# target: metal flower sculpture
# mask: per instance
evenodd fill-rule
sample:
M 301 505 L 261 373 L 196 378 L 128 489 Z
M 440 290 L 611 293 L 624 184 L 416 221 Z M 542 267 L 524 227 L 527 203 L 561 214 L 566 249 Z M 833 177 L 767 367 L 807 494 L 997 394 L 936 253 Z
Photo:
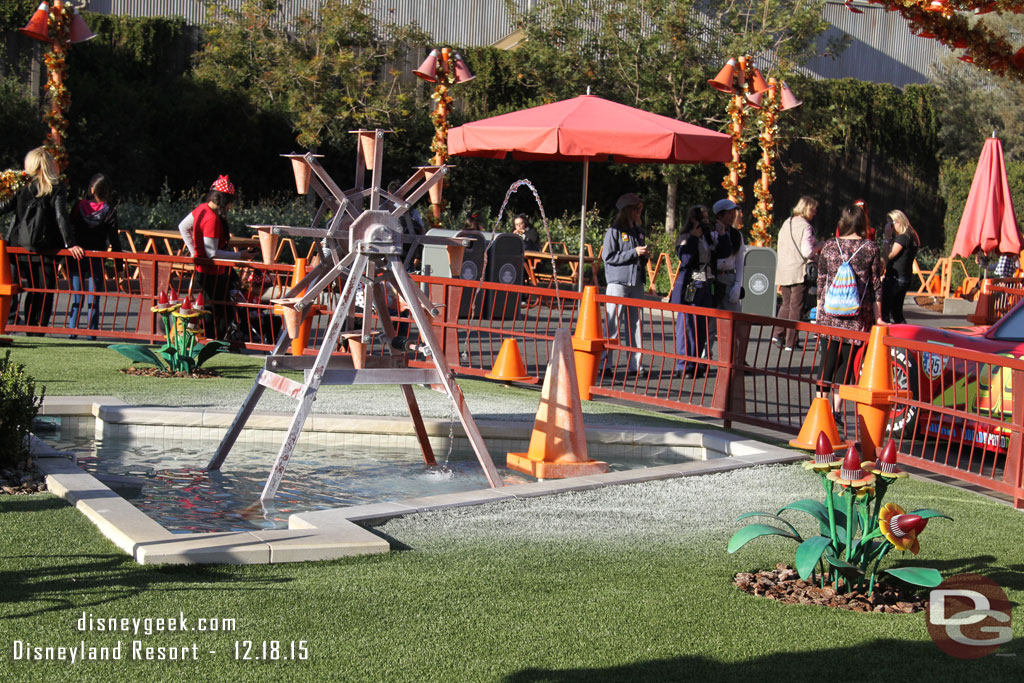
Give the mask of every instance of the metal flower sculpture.
M 856 446 L 852 446 L 841 461 L 836 460 L 826 434 L 820 433 L 815 456 L 803 466 L 819 475 L 825 494 L 824 502 L 806 498 L 787 505 L 776 512 L 749 512 L 739 516 L 738 521 L 754 517 L 770 517 L 780 524 L 748 524 L 733 535 L 728 544 L 728 552 L 733 553 L 755 538 L 766 536 L 781 536 L 796 541 L 795 567 L 801 579 L 832 585 L 838 591 L 873 591 L 881 562 L 893 548 L 919 553 L 918 536 L 930 519 L 936 517 L 951 518 L 933 509 L 921 509 L 908 512 L 894 503 L 881 505 L 890 485 L 907 475 L 896 466 L 897 455 L 895 446 L 890 440 L 877 462 L 861 462 Z M 938 570 L 924 567 L 895 567 L 883 571 L 914 586 L 935 587 L 943 581 Z M 787 509 L 807 513 L 818 522 L 819 534 L 804 538 L 791 523 L 781 516 Z M 838 509 L 845 501 L 845 510 Z
M 161 315 L 165 334 L 165 344 L 155 352 L 148 346 L 133 344 L 113 344 L 108 347 L 136 362 L 147 363 L 167 372 L 192 374 L 212 356 L 229 347 L 225 342 L 213 340 L 198 344 L 197 327 L 194 323 L 200 316 L 210 314 L 203 307 L 202 293 L 198 294 L 195 306 L 187 295 L 180 301 L 172 288 L 169 292 L 160 292 L 156 305 L 151 308 L 152 312 Z

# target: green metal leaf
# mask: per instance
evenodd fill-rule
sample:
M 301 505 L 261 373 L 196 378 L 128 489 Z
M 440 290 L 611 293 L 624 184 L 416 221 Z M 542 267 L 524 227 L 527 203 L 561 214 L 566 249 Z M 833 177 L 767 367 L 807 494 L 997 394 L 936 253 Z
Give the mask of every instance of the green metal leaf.
M 769 517 L 778 521 L 785 525 L 799 541 L 803 540 L 796 528 L 784 518 L 776 514 L 766 512 L 754 511 L 745 513 L 739 516 L 736 521 L 741 521 L 748 518 L 759 516 Z
M 933 509 L 922 508 L 924 509 L 920 509 L 911 511 L 911 514 L 915 514 L 925 519 L 940 517 L 954 521 L 952 517 Z
M 824 536 L 814 536 L 802 542 L 800 546 L 796 549 L 795 560 L 796 568 L 800 577 L 805 580 L 812 574 L 815 567 L 823 554 L 831 545 L 831 539 Z
M 841 559 L 831 552 L 825 551 L 824 555 L 829 564 L 836 568 L 840 573 L 847 577 L 863 575 L 863 571 L 860 568 Z
M 931 588 L 938 586 L 942 583 L 942 577 L 939 571 L 933 568 L 919 567 L 902 567 L 884 570 L 887 573 L 907 583 L 914 585 Z
M 197 368 L 203 365 L 209 358 L 225 349 L 229 348 L 229 344 L 221 341 L 212 340 L 204 345 L 198 345 L 192 349 L 195 356 Z
M 816 500 L 810 499 L 803 499 L 787 505 L 779 509 L 777 514 L 781 514 L 784 510 L 796 510 L 804 512 L 813 516 L 826 525 L 827 529 L 828 521 L 828 515 L 826 506 L 822 503 Z
M 798 540 L 793 534 L 777 527 L 761 524 L 750 524 L 736 532 L 729 541 L 728 548 L 728 553 L 734 553 L 751 540 L 758 537 L 770 535 L 777 535 Z
M 153 365 L 162 370 L 167 368 L 157 355 L 147 346 L 131 344 L 112 344 L 107 347 L 116 351 L 135 362 L 139 362 Z

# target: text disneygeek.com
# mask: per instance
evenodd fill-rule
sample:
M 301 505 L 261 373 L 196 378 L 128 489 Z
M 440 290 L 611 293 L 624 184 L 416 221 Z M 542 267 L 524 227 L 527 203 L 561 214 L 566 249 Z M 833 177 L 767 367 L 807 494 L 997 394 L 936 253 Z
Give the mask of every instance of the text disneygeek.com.
M 82 662 L 116 660 L 151 661 L 198 661 L 207 656 L 221 656 L 244 661 L 271 661 L 306 660 L 310 657 L 306 640 L 251 639 L 224 641 L 219 639 L 214 647 L 202 644 L 200 640 L 185 644 L 163 645 L 138 636 L 152 636 L 157 638 L 163 633 L 219 633 L 236 632 L 237 619 L 221 617 L 186 617 L 183 612 L 167 617 L 103 617 L 83 612 L 75 623 L 75 630 L 81 633 L 117 633 L 130 634 L 134 638 L 94 645 L 80 637 L 70 642 L 35 642 L 19 639 L 13 640 L 10 651 L 13 661 L 62 661 L 74 664 Z

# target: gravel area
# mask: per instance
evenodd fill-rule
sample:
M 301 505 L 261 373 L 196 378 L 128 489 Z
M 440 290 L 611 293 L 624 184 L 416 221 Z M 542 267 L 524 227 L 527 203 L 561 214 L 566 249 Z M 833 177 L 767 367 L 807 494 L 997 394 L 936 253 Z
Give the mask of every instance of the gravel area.
M 734 520 L 742 513 L 755 510 L 775 512 L 783 505 L 802 498 L 820 498 L 822 490 L 817 478 L 810 476 L 798 465 L 773 465 L 684 478 L 608 487 L 599 489 L 417 514 L 391 520 L 380 528 L 387 535 L 420 551 L 444 551 L 454 545 L 515 541 L 523 538 L 533 542 L 554 541 L 572 543 L 627 545 L 642 548 L 657 545 L 682 545 L 699 536 L 721 535 L 725 539 L 742 525 Z M 800 513 L 793 513 L 791 521 L 802 521 Z

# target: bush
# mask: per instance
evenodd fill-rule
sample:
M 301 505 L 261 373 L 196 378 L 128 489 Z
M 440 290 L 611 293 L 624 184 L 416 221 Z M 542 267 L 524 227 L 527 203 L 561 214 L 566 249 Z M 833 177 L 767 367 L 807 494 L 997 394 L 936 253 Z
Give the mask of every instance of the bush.
M 29 454 L 27 439 L 45 393 L 45 389 L 36 397 L 34 379 L 24 373 L 24 365 L 10 363 L 10 350 L 0 363 L 0 444 L 5 444 L 0 450 L 0 467 L 13 467 L 27 459 Z

